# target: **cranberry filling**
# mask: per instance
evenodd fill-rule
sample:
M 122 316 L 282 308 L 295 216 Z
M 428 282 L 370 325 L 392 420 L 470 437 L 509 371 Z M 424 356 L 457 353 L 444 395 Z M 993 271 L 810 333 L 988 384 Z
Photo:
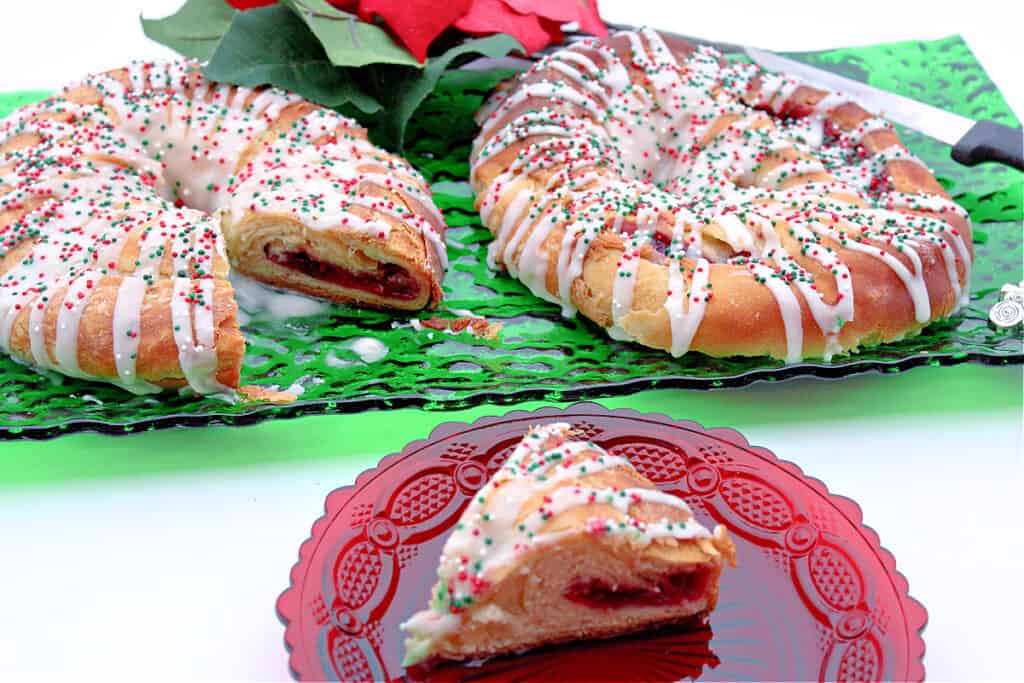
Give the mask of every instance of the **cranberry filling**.
M 662 256 L 667 256 L 669 252 L 672 238 L 671 235 L 664 233 L 657 229 L 652 232 L 650 243 L 656 253 Z M 631 236 L 637 231 L 638 227 L 635 218 L 625 218 L 616 230 L 621 234 Z M 610 228 L 614 224 L 610 222 L 608 224 Z
M 671 245 L 671 237 L 659 231 L 655 231 L 652 235 L 652 244 L 658 253 L 667 256 Z
M 571 584 L 563 594 L 566 599 L 593 608 L 619 608 L 631 606 L 654 606 L 675 604 L 696 600 L 703 596 L 707 589 L 709 573 L 706 569 L 700 568 L 664 576 L 658 583 L 657 587 L 619 586 L 615 588 L 602 579 L 578 580 Z
M 301 272 L 311 277 L 350 289 L 355 289 L 391 299 L 412 300 L 418 296 L 419 289 L 415 280 L 405 268 L 392 263 L 379 264 L 375 273 L 356 273 L 342 267 L 318 260 L 305 251 L 276 252 L 267 246 L 264 253 L 270 261 L 287 268 Z

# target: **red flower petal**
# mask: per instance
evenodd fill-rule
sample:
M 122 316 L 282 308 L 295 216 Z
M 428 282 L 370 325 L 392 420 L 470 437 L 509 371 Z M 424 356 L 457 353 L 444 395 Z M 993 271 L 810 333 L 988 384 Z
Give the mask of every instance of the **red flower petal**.
M 374 15 L 379 16 L 399 41 L 421 62 L 425 61 L 430 43 L 447 28 L 468 11 L 473 0 L 362 0 L 359 4 L 359 15 L 365 20 L 372 20 Z
M 228 4 L 238 10 L 246 10 L 273 4 L 278 0 L 227 0 Z
M 506 33 L 516 38 L 524 47 L 527 54 L 531 54 L 550 44 L 561 42 L 563 37 L 559 27 L 561 22 L 542 19 L 534 14 L 524 14 L 517 12 L 502 0 L 474 0 L 471 9 L 455 23 L 455 27 L 462 31 L 475 35 L 489 35 L 497 33 Z
M 519 14 L 534 14 L 540 17 L 564 23 L 576 20 L 577 13 L 574 6 L 578 0 L 501 0 Z
M 608 35 L 607 27 L 600 18 L 596 0 L 504 0 L 504 2 L 520 14 L 534 14 L 539 17 L 560 23 L 577 22 L 580 31 L 606 39 Z

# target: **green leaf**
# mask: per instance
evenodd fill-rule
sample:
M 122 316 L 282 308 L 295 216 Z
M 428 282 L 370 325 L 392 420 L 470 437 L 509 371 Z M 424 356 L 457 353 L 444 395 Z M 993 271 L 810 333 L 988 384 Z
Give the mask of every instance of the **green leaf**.
M 376 63 L 399 64 L 423 68 L 416 58 L 403 47 L 395 42 L 387 32 L 373 24 L 361 21 L 353 15 L 342 11 L 322 0 L 288 0 L 288 4 L 301 16 L 322 44 L 329 60 L 336 66 L 356 67 Z
M 185 4 L 174 14 L 160 19 L 147 19 L 140 16 L 140 20 L 144 34 L 151 39 L 172 49 L 188 57 L 205 60 L 210 58 L 230 23 L 236 11 L 223 0 L 186 0 Z
M 374 90 L 383 107 L 380 117 L 379 135 L 385 144 L 401 149 L 408 121 L 419 106 L 433 90 L 444 72 L 457 58 L 467 55 L 482 55 L 492 58 L 502 57 L 513 51 L 523 51 L 522 45 L 514 38 L 504 33 L 489 37 L 468 41 L 452 48 L 441 55 L 428 59 L 426 66 L 421 72 L 404 69 L 386 73 L 381 69 L 375 69 L 373 74 L 376 86 Z
M 367 113 L 377 112 L 381 105 L 353 81 L 350 71 L 336 67 L 328 60 L 324 50 L 305 23 L 284 4 L 277 4 L 236 13 L 226 33 L 204 69 L 204 74 L 211 79 L 250 87 L 267 84 L 292 91 L 324 106 L 333 107 L 350 104 Z
M 517 69 L 502 67 L 477 70 L 464 69 L 450 70 L 446 71 L 439 80 L 438 86 L 446 86 L 451 89 L 458 90 L 473 90 L 488 93 L 501 82 L 521 73 L 525 69 Z

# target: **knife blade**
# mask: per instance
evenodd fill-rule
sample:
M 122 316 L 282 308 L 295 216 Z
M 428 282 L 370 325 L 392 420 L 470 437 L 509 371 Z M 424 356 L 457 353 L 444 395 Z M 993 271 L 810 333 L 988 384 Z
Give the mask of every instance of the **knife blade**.
M 867 109 L 888 119 L 953 146 L 952 157 L 959 163 L 970 166 L 986 161 L 994 161 L 1024 171 L 1024 133 L 1021 128 L 1014 128 L 992 121 L 978 121 L 890 92 L 763 50 L 747 47 L 743 51 L 763 69 L 799 79 L 808 85 L 842 93 Z

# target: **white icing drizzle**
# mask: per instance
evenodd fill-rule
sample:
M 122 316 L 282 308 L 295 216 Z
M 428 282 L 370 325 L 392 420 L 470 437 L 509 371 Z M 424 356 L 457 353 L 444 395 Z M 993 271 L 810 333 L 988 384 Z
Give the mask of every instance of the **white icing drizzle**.
M 36 365 L 43 368 L 55 369 L 48 352 L 45 340 L 44 318 L 47 307 L 47 297 L 41 296 L 30 308 L 28 327 L 31 353 Z
M 762 179 L 760 185 L 767 187 L 779 187 L 785 179 L 806 174 L 819 173 L 825 170 L 821 162 L 814 160 L 799 158 L 778 165 L 766 174 Z
M 710 263 L 704 259 L 696 259 L 689 287 L 685 286 L 682 272 L 683 264 L 681 256 L 676 256 L 669 264 L 669 290 L 665 305 L 670 318 L 672 345 L 670 351 L 673 356 L 680 357 L 688 351 L 698 328 L 703 318 L 708 296 L 708 286 L 710 275 Z
M 357 337 L 343 342 L 340 346 L 344 349 L 350 350 L 354 353 L 365 363 L 374 363 L 384 358 L 387 354 L 389 350 L 388 346 L 378 339 L 371 337 Z
M 532 196 L 525 193 L 517 193 L 506 208 L 495 239 L 488 245 L 487 260 L 488 265 L 492 270 L 497 268 L 496 256 L 502 243 L 502 237 L 507 234 L 512 227 L 518 225 L 523 219 L 523 211 L 527 209 Z M 488 206 L 487 211 L 491 211 Z
M 861 122 L 857 127 L 845 134 L 852 144 L 861 144 L 864 138 L 869 134 L 877 131 L 886 130 L 892 130 L 892 125 L 887 121 L 879 117 L 873 117 Z
M 790 363 L 798 362 L 802 358 L 803 335 L 803 327 L 799 302 L 793 292 L 786 283 L 779 279 L 777 271 L 761 263 L 751 262 L 748 266 L 749 270 L 767 287 L 777 302 L 785 331 L 786 349 L 785 362 Z
M 231 271 L 229 278 L 235 293 L 235 299 L 239 308 L 238 316 L 240 324 L 244 325 L 253 320 L 285 321 L 291 318 L 317 316 L 321 316 L 330 311 L 331 304 L 326 301 L 301 294 L 277 289 L 235 271 Z
M 87 304 L 91 289 L 98 283 L 99 273 L 95 271 L 86 271 L 80 276 L 71 282 L 63 297 L 56 322 L 57 332 L 54 351 L 57 367 L 62 373 L 75 377 L 84 377 L 79 365 L 78 352 L 79 329 L 82 313 Z
M 523 253 L 537 254 L 543 254 L 542 258 L 526 259 L 520 259 L 518 273 L 512 266 L 508 267 L 534 294 L 546 300 L 557 301 L 553 295 L 548 292 L 546 284 L 547 272 L 549 261 L 542 246 L 554 228 L 558 224 L 560 217 L 555 209 L 539 220 L 529 233 L 522 248 Z M 515 246 L 515 242 L 510 242 L 507 252 L 506 264 L 511 264 L 512 260 L 508 251 Z
M 138 394 L 156 393 L 162 389 L 139 378 L 136 371 L 138 350 L 141 339 L 141 317 L 147 284 L 141 277 L 129 276 L 122 279 L 115 304 L 113 329 L 122 333 L 114 333 L 113 344 L 117 376 L 116 383 L 128 390 Z
M 632 339 L 630 334 L 621 326 L 622 319 L 632 309 L 635 289 L 638 277 L 638 271 L 641 259 L 640 250 L 650 241 L 651 235 L 650 230 L 642 229 L 638 227 L 633 239 L 621 256 L 612 290 L 612 325 L 608 331 L 610 336 L 615 339 L 626 340 Z
M 178 348 L 180 366 L 190 386 L 199 394 L 226 393 L 231 391 L 216 380 L 217 361 L 214 334 L 212 305 L 214 284 L 212 279 L 193 280 L 186 278 L 175 278 L 171 306 L 172 320 L 175 342 Z
M 583 272 L 584 258 L 589 247 L 589 243 L 604 228 L 603 224 L 591 222 L 586 223 L 578 219 L 569 223 L 566 228 L 561 249 L 559 253 L 558 270 L 558 286 L 563 315 L 570 316 L 576 312 L 569 291 L 573 281 Z

